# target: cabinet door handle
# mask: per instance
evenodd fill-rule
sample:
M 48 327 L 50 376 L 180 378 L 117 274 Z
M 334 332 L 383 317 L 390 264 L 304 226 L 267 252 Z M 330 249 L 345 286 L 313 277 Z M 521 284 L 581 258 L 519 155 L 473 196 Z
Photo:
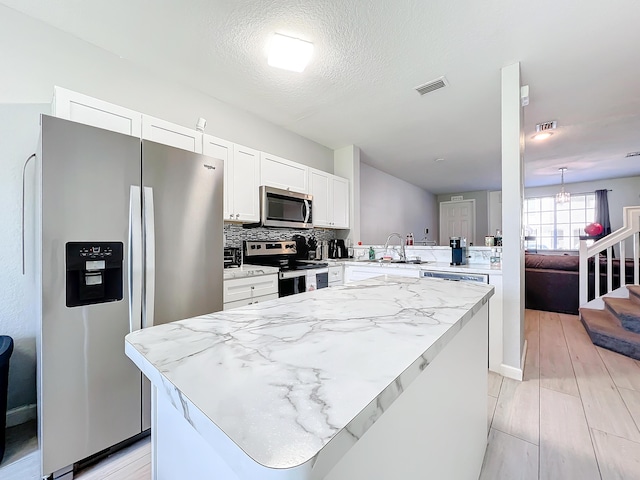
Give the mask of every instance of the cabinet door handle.
M 235 217 L 237 220 L 239 218 L 239 214 L 236 214 Z
M 234 214 L 230 214 L 230 219 L 233 219 L 234 218 Z

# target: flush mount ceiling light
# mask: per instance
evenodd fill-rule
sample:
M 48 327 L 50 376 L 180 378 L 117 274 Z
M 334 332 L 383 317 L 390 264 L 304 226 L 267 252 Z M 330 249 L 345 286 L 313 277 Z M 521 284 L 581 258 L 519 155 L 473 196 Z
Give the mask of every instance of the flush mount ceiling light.
M 564 173 L 567 169 L 567 167 L 562 167 L 558 169 L 561 173 L 561 188 L 560 192 L 556 194 L 556 203 L 558 203 L 562 204 L 570 201 L 570 193 L 565 191 L 564 182 Z
M 439 162 L 443 162 L 446 160 L 443 158 L 438 158 L 434 159 L 434 162 L 439 163 Z
M 536 134 L 531 139 L 538 140 L 543 140 L 548 138 L 554 134 L 550 130 L 556 129 L 557 125 L 557 121 L 550 121 L 542 123 L 536 125 Z
M 281 34 L 275 33 L 271 39 L 268 49 L 268 64 L 274 67 L 297 72 L 303 72 L 310 60 L 313 52 L 313 44 L 307 41 Z
M 537 140 L 544 140 L 548 138 L 554 134 L 551 132 L 540 132 L 542 133 L 538 133 L 533 136 L 532 139 Z

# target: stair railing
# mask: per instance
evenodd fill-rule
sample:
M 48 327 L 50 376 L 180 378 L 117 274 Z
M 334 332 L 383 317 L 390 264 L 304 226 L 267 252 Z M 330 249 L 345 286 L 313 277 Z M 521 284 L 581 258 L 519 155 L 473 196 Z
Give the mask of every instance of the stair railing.
M 619 268 L 620 286 L 624 286 L 626 282 L 626 254 L 625 249 L 626 241 L 631 237 L 633 248 L 633 272 L 634 284 L 640 284 L 640 268 L 639 264 L 640 250 L 640 206 L 623 207 L 623 227 L 601 239 L 587 245 L 592 240 L 581 240 L 579 251 L 580 256 L 579 271 L 579 297 L 580 305 L 583 305 L 589 301 L 589 271 L 588 267 L 590 258 L 594 258 L 594 279 L 595 285 L 594 292 L 595 298 L 600 297 L 600 253 L 606 250 L 607 264 L 606 268 L 607 286 L 607 292 L 613 291 L 613 275 L 612 250 L 615 245 L 619 245 L 620 261 Z

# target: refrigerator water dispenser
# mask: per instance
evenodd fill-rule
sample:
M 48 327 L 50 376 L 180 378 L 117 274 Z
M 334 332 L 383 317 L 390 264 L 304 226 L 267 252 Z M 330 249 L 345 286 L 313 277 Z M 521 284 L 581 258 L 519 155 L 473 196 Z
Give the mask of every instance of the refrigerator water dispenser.
M 71 307 L 117 301 L 123 300 L 123 242 L 68 242 L 66 246 L 66 306 Z

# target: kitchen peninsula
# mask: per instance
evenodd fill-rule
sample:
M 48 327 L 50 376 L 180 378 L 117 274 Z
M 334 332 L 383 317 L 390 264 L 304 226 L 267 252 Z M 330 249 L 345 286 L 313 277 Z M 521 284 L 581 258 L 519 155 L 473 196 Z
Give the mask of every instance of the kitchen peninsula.
M 478 479 L 487 441 L 486 408 L 488 302 L 494 287 L 484 284 L 392 277 L 379 277 L 136 331 L 126 336 L 126 353 L 153 383 L 152 441 L 154 478 L 163 480 L 179 478 L 241 480 L 354 480 L 439 478 Z

